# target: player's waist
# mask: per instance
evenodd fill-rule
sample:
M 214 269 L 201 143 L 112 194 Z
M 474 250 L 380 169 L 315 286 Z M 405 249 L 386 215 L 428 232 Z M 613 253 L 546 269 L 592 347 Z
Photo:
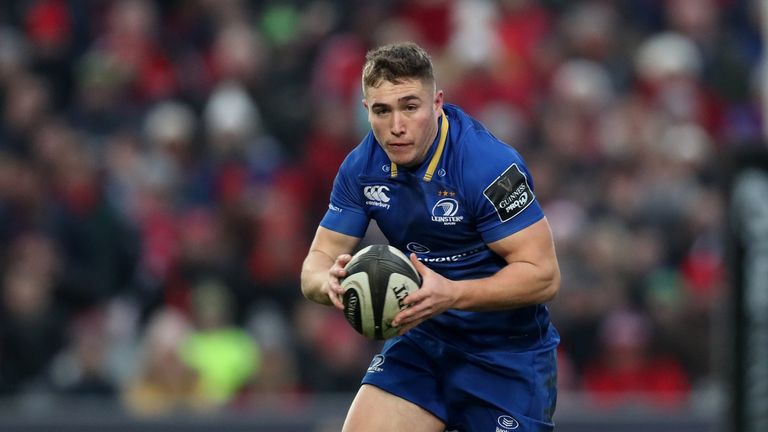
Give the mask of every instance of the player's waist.
M 551 347 L 556 346 L 559 341 L 559 335 L 550 322 L 547 310 L 538 310 L 544 306 L 530 306 L 529 308 L 517 309 L 513 311 L 483 312 L 470 312 L 454 310 L 447 311 L 421 324 L 416 330 L 429 334 L 458 346 L 492 348 L 500 348 L 516 350 L 526 350 Z

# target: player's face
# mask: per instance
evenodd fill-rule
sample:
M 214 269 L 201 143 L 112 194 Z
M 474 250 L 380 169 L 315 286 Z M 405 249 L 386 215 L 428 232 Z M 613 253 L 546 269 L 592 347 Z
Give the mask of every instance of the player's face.
M 443 100 L 443 91 L 435 92 L 433 85 L 426 85 L 418 79 L 407 79 L 398 84 L 384 81 L 377 87 L 369 87 L 366 91 L 366 98 L 362 101 L 368 112 L 368 118 L 374 135 L 391 161 L 401 166 L 416 166 L 424 160 L 437 134 L 437 121 L 441 111 Z

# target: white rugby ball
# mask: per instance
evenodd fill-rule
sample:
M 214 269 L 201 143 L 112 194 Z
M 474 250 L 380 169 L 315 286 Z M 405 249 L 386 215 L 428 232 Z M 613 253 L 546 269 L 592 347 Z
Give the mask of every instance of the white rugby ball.
M 340 281 L 341 285 L 345 290 L 343 295 L 344 313 L 347 320 L 354 329 L 367 338 L 383 340 L 396 336 L 399 328 L 391 326 L 392 319 L 405 307 L 403 300 L 408 294 L 418 289 L 421 285 L 421 277 L 406 255 L 394 247 L 382 244 L 368 246 L 356 253 L 346 266 L 347 276 Z

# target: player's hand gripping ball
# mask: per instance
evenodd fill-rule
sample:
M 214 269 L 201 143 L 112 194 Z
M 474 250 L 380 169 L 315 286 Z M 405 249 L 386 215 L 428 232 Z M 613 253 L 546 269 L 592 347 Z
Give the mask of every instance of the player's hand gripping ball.
M 398 328 L 390 326 L 393 319 L 406 306 L 403 301 L 406 296 L 421 287 L 421 277 L 409 259 L 399 250 L 391 246 L 381 244 L 366 247 L 355 254 L 346 266 L 347 276 L 341 280 L 341 285 L 345 290 L 343 296 L 344 314 L 347 320 L 357 332 L 370 339 L 388 339 L 397 335 Z

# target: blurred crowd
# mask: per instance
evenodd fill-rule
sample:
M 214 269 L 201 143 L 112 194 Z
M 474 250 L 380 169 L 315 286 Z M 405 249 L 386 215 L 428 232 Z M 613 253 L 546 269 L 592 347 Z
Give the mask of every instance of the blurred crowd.
M 313 230 L 324 213 L 336 168 L 367 130 L 359 77 L 366 50 L 384 43 L 413 39 L 431 52 L 447 102 L 458 104 L 523 154 L 534 176 L 536 191 L 553 228 L 563 275 L 562 292 L 549 308 L 562 335 L 559 381 L 563 393 L 580 392 L 605 408 L 638 403 L 674 408 L 684 405 L 697 390 L 709 388 L 717 375 L 716 339 L 720 307 L 726 291 L 722 236 L 724 222 L 723 159 L 731 149 L 762 138 L 759 91 L 765 79 L 755 3 L 732 0 L 402 0 L 366 1 L 344 0 L 251 1 L 239 0 L 21 0 L 0 4 L 0 399 L 21 400 L 30 395 L 95 397 L 112 400 L 139 414 L 246 407 L 272 396 L 285 401 L 311 394 L 354 390 L 377 345 L 354 332 L 338 311 L 303 300 L 297 281 Z

